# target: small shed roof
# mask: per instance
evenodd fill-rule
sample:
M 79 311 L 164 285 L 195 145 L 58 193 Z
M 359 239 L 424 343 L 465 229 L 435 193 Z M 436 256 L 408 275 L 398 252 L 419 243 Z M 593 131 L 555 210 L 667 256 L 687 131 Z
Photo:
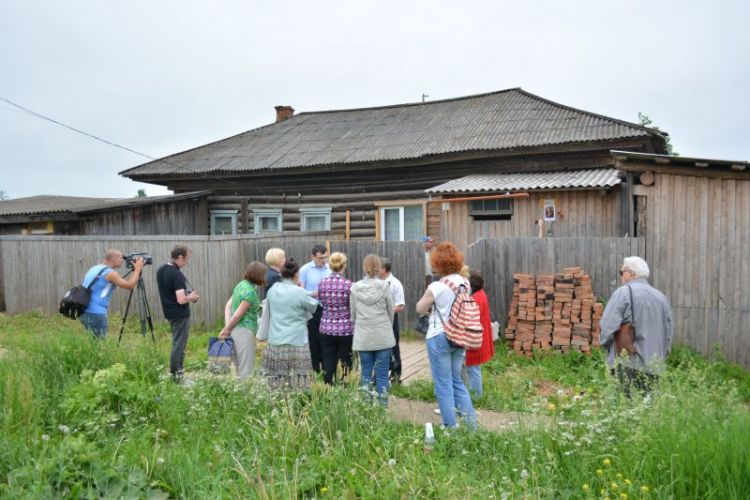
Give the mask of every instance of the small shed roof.
M 207 196 L 213 191 L 198 191 L 162 196 L 126 198 L 99 198 L 45 195 L 41 195 L 0 201 L 0 216 L 73 213 L 77 214 L 118 209 L 132 208 Z
M 608 168 L 598 168 L 596 169 L 555 172 L 484 174 L 475 174 L 456 179 L 427 190 L 426 192 L 432 194 L 446 194 L 517 191 L 564 189 L 605 189 L 621 183 L 620 173 L 616 169 Z
M 28 215 L 46 213 L 58 213 L 67 212 L 96 204 L 104 203 L 116 200 L 112 198 L 97 198 L 81 197 L 46 195 L 38 195 L 29 197 L 19 198 L 0 201 L 0 216 L 17 215 Z
M 630 162 L 652 163 L 656 166 L 658 165 L 665 166 L 669 165 L 682 167 L 713 168 L 726 169 L 740 171 L 750 171 L 750 162 L 741 160 L 727 160 L 665 155 L 666 154 L 657 154 L 639 153 L 624 151 L 612 150 L 611 153 L 614 159 L 619 162 Z
M 195 199 L 207 196 L 214 192 L 210 190 L 198 191 L 167 195 L 148 197 L 140 197 L 121 199 L 110 200 L 84 207 L 72 210 L 75 213 L 80 213 L 132 208 L 191 199 Z

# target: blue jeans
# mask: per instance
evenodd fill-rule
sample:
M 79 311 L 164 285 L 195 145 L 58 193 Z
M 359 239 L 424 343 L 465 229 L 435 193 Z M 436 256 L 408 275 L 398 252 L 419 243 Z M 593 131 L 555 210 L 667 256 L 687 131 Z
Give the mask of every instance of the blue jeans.
M 466 366 L 469 382 L 469 390 L 474 393 L 474 394 L 477 399 L 482 396 L 482 378 L 480 365 L 476 365 L 472 366 Z
M 463 417 L 470 428 L 476 429 L 476 414 L 468 391 L 461 377 L 462 366 L 465 356 L 465 349 L 451 347 L 446 339 L 443 333 L 427 339 L 427 351 L 435 387 L 434 392 L 437 399 L 444 425 L 450 427 L 457 427 L 457 416 Z
M 108 326 L 107 314 L 93 314 L 85 313 L 79 316 L 80 321 L 88 331 L 91 331 L 97 339 L 104 340 L 107 334 Z
M 359 351 L 361 366 L 360 388 L 365 388 L 369 393 L 374 369 L 374 373 L 379 402 L 387 406 L 388 400 L 387 393 L 389 392 L 390 386 L 388 374 L 392 349 L 387 349 L 372 351 Z

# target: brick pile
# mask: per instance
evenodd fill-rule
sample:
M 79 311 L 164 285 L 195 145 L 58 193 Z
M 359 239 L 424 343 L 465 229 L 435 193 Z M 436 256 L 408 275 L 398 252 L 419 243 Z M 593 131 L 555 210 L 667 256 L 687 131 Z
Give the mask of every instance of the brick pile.
M 564 268 L 561 273 L 553 275 L 538 275 L 514 274 L 513 297 L 510 304 L 508 326 L 504 334 L 515 352 L 531 357 L 534 349 L 541 350 L 551 350 L 567 353 L 574 349 L 590 355 L 591 348 L 599 347 L 599 324 L 603 311 L 603 304 L 597 304 L 590 276 L 580 267 Z

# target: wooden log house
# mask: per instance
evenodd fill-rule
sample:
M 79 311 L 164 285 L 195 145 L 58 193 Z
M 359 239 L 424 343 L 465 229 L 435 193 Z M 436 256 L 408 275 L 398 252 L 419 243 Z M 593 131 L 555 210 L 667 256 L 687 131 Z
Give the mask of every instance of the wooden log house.
M 511 180 L 531 174 L 544 178 L 547 174 L 588 171 L 611 180 L 614 160 L 608 151 L 616 149 L 650 153 L 666 153 L 664 133 L 634 124 L 561 105 L 518 88 L 446 100 L 359 109 L 298 113 L 288 106 L 276 106 L 277 122 L 223 140 L 163 158 L 120 172 L 126 178 L 165 186 L 177 193 L 209 189 L 207 225 L 211 234 L 258 234 L 294 231 L 330 231 L 355 240 L 416 240 L 425 234 L 466 245 L 483 236 L 536 235 L 541 199 L 557 199 L 569 225 L 559 236 L 621 236 L 627 233 L 627 201 L 622 200 L 624 178 L 601 186 L 578 174 L 578 183 L 562 184 L 552 192 L 538 181 L 535 185 L 516 184 L 522 191 L 535 190 L 527 199 L 482 204 L 430 203 L 437 199 L 455 197 L 457 193 L 433 188 L 469 175 L 500 175 Z

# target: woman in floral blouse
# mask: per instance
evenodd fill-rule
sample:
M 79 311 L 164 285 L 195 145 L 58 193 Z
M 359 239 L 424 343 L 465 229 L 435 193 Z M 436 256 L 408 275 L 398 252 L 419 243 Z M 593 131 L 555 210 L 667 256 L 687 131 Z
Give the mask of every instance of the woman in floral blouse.
M 340 361 L 344 377 L 352 367 L 352 343 L 354 327 L 350 315 L 350 294 L 352 282 L 345 278 L 343 274 L 346 268 L 347 258 L 345 254 L 336 252 L 329 257 L 329 266 L 332 272 L 330 276 L 320 281 L 318 288 L 318 301 L 323 310 L 320 325 L 320 340 L 323 352 L 323 358 L 324 380 L 326 384 L 332 385 L 337 373 L 337 366 Z

